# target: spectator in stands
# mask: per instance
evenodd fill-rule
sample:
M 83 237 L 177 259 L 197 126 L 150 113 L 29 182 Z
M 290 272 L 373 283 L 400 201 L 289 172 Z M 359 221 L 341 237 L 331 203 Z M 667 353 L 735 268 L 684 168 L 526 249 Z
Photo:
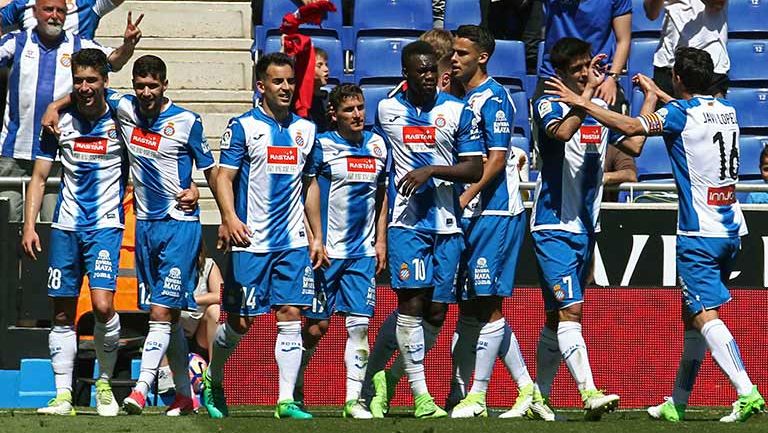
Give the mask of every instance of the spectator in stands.
M 534 100 L 544 94 L 544 82 L 546 78 L 556 75 L 550 60 L 550 50 L 557 41 L 565 37 L 574 37 L 590 43 L 593 49 L 593 54 L 604 53 L 607 57 L 605 61 L 608 67 L 603 83 L 596 89 L 594 96 L 608 103 L 612 110 L 621 111 L 626 102 L 623 92 L 618 84 L 619 75 L 623 70 L 629 55 L 631 35 L 631 0 L 600 0 L 584 1 L 544 0 L 545 32 L 545 51 L 542 64 L 539 70 L 539 78 L 535 93 Z
M 603 186 L 618 185 L 625 182 L 637 182 L 637 170 L 634 158 L 614 146 L 608 146 L 604 163 Z M 613 190 L 606 188 L 603 194 L 603 202 L 617 202 L 619 194 L 617 190 Z
M 64 24 L 64 31 L 69 31 L 87 39 L 94 39 L 96 30 L 101 18 L 121 5 L 125 0 L 78 0 L 67 2 L 67 18 Z M 13 0 L 0 10 L 0 16 L 3 33 L 13 29 L 25 30 L 33 28 L 38 24 L 33 11 L 36 0 Z
M 318 133 L 324 132 L 329 129 L 329 122 L 327 112 L 328 92 L 322 88 L 327 85 L 329 76 L 328 58 L 328 54 L 324 49 L 314 46 L 315 58 L 314 89 L 310 113 L 310 118 L 317 126 Z
M 762 178 L 764 182 L 768 183 L 768 146 L 765 146 L 760 153 L 759 164 Z M 745 203 L 756 204 L 768 204 L 768 192 L 752 192 L 748 194 Z
M 495 39 L 510 40 L 521 40 L 525 45 L 527 74 L 536 74 L 536 69 L 539 43 L 543 40 L 544 12 L 542 0 L 480 0 L 481 14 L 482 19 L 481 26 L 486 27 L 493 35 Z
M 702 49 L 709 53 L 715 65 L 713 82 L 707 93 L 722 97 L 728 90 L 729 80 L 727 74 L 730 68 L 730 62 L 726 48 L 727 42 L 727 0 L 644 0 L 645 13 L 648 19 L 656 20 L 664 7 L 664 18 L 661 38 L 653 60 L 654 69 L 653 80 L 666 94 L 673 94 L 672 83 L 672 67 L 677 47 L 690 47 Z
M 10 82 L 3 127 L 0 137 L 2 152 L 0 159 L 0 176 L 30 176 L 34 160 L 39 149 L 42 114 L 49 103 L 70 93 L 72 89 L 70 66 L 72 53 L 81 48 L 97 48 L 106 52 L 112 71 L 119 71 L 132 55 L 141 34 L 138 27 L 143 15 L 134 24 L 129 13 L 123 44 L 118 49 L 104 48 L 92 41 L 63 30 L 67 12 L 65 0 L 38 0 L 33 8 L 37 24 L 35 28 L 9 33 L 0 40 L 0 66 L 11 66 Z M 8 197 L 11 202 L 10 221 L 20 221 L 22 216 L 22 204 L 20 188 L 11 187 L 0 190 L 0 196 Z M 47 194 L 48 198 L 44 204 L 40 219 L 51 221 L 56 194 Z

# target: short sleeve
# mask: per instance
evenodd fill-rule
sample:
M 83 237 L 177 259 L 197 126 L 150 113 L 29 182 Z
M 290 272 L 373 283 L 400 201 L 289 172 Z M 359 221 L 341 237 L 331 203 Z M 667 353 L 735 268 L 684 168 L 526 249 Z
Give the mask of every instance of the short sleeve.
M 533 109 L 536 122 L 539 125 L 544 129 L 548 129 L 551 124 L 564 118 L 565 114 L 560 104 L 551 101 L 550 98 L 542 97 L 535 102 Z
M 216 165 L 215 164 L 210 148 L 204 135 L 203 127 L 201 118 L 197 115 L 195 115 L 195 119 L 188 138 L 186 146 L 191 153 L 195 161 L 196 167 L 200 170 L 206 170 Z
M 116 50 L 114 48 L 108 47 L 103 46 L 96 42 L 92 40 L 83 38 L 81 41 L 81 48 L 84 49 L 88 48 L 100 50 L 108 57 Z
M 100 17 L 104 17 L 108 13 L 116 9 L 117 7 L 112 0 L 95 0 L 94 4 L 91 9 Z
M 511 140 L 512 130 L 512 126 L 515 114 L 515 108 L 509 99 L 506 94 L 492 97 L 486 100 L 481 109 L 483 136 L 485 143 L 486 150 L 507 150 Z
M 624 15 L 632 13 L 632 0 L 612 0 L 612 18 L 615 18 Z M 641 11 L 637 11 L 637 13 L 644 13 Z
M 244 131 L 239 121 L 232 119 L 223 134 L 220 143 L 221 155 L 220 153 L 220 166 L 238 171 L 246 154 L 246 144 Z
M 36 158 L 52 161 L 55 161 L 58 151 L 59 144 L 58 140 L 56 136 L 47 132 L 48 131 L 43 130 L 40 141 L 40 146 Z
M 477 116 L 468 105 L 464 105 L 461 111 L 456 139 L 456 151 L 459 156 L 465 156 L 482 155 L 484 150 L 482 145 Z
M 316 139 L 308 156 L 303 168 L 303 175 L 313 177 L 318 176 L 321 171 L 323 163 L 323 155 L 322 146 L 320 140 Z
M 637 117 L 648 135 L 674 135 L 681 134 L 685 126 L 687 116 L 685 110 L 678 101 L 672 101 L 653 113 Z

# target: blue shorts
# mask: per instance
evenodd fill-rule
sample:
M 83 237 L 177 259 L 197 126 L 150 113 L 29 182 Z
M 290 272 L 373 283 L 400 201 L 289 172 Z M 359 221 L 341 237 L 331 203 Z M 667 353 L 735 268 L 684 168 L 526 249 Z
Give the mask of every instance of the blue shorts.
M 162 220 L 136 220 L 135 259 L 139 292 L 139 308 L 147 310 L 152 304 L 168 308 L 193 311 L 198 307 L 194 299 L 194 292 L 199 278 L 197 260 L 201 241 L 202 231 L 200 221 L 179 221 L 169 217 Z
M 525 235 L 526 217 L 524 212 L 514 216 L 506 216 L 486 215 L 475 218 L 462 220 L 466 248 L 459 269 L 457 288 L 461 300 L 467 300 L 485 296 L 492 296 L 511 297 L 513 292 L 516 268 L 519 254 Z
M 676 261 L 679 280 L 682 290 L 682 300 L 685 308 L 689 314 L 695 315 L 703 311 L 716 308 L 731 300 L 730 294 L 725 284 L 728 280 L 733 262 L 742 245 L 739 237 L 726 238 L 715 238 L 684 236 L 677 235 L 676 244 L 677 256 Z
M 459 263 L 464 246 L 463 235 L 458 233 L 454 234 L 436 234 L 398 227 L 390 227 L 388 231 L 388 244 L 389 266 L 391 277 L 391 285 L 394 290 L 420 289 L 434 287 L 432 301 L 444 303 L 456 303 L 455 281 Z
M 315 293 L 314 275 L 311 264 L 308 249 L 305 247 L 267 253 L 255 253 L 243 251 L 229 253 L 229 264 L 226 272 L 223 299 L 223 307 L 225 311 L 247 317 L 268 313 L 272 307 L 284 305 L 295 306 L 311 306 Z
M 311 309 L 306 311 L 305 316 L 312 319 L 323 320 L 329 319 L 333 313 L 350 314 L 360 316 L 372 317 L 374 312 L 376 297 L 376 282 L 375 278 L 376 262 L 376 257 L 362 257 L 347 259 L 330 259 L 330 266 L 315 273 L 315 296 L 313 300 Z
M 85 231 L 67 231 L 54 228 L 51 232 L 47 289 L 50 297 L 78 297 L 80 292 L 84 275 L 88 275 L 90 288 L 104 290 L 115 291 L 117 274 L 119 267 L 119 253 L 123 235 L 123 230 L 119 228 L 108 228 Z
M 571 305 L 583 302 L 583 292 L 587 277 L 590 271 L 592 254 L 594 249 L 594 236 L 585 233 L 580 234 L 559 230 L 542 230 L 532 232 L 539 276 L 546 311 L 554 311 L 566 308 Z

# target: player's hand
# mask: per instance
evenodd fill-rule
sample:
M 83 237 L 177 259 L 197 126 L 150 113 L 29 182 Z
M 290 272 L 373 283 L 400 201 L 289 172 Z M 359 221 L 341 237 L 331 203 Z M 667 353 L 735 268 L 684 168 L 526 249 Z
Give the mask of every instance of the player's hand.
M 426 166 L 411 171 L 401 178 L 397 185 L 397 189 L 404 197 L 409 197 L 413 194 L 425 183 L 431 178 L 433 171 L 432 166 Z
M 318 237 L 314 239 L 309 245 L 310 259 L 315 270 L 321 267 L 326 267 L 330 265 L 330 261 L 322 239 Z
M 197 208 L 197 204 L 200 196 L 199 189 L 193 181 L 188 189 L 184 189 L 176 195 L 177 204 L 176 208 L 186 212 L 192 212 Z
M 610 106 L 614 105 L 616 100 L 617 90 L 617 85 L 616 80 L 610 77 L 606 77 L 600 85 L 596 89 L 594 95 L 595 97 L 603 100 Z
M 467 196 L 466 192 L 460 195 L 459 200 L 460 209 L 463 211 L 468 205 L 471 200 L 471 198 Z
M 643 93 L 648 97 L 659 98 L 661 91 L 653 80 L 649 77 L 643 74 L 637 73 L 632 79 L 633 83 L 640 88 Z
M 45 111 L 41 120 L 41 124 L 44 131 L 53 135 L 59 137 L 61 132 L 58 126 L 60 116 L 58 110 L 55 109 L 49 104 Z
M 578 95 L 567 87 L 558 77 L 549 77 L 545 83 L 546 86 L 545 93 L 559 97 L 553 100 L 555 102 L 562 102 L 570 106 L 581 107 L 585 106 L 588 101 L 580 95 Z
M 596 55 L 591 59 L 589 67 L 589 71 L 587 79 L 586 87 L 593 90 L 599 87 L 605 80 L 605 66 L 601 63 L 607 58 L 606 54 L 601 53 Z
M 527 162 L 528 158 L 524 151 L 520 151 L 522 152 L 515 152 L 517 159 L 518 157 L 517 163 L 517 167 L 518 171 L 522 171 L 525 166 Z
M 375 244 L 376 270 L 376 275 L 378 275 L 386 269 L 387 265 L 387 246 L 386 241 L 380 241 Z
M 219 229 L 219 238 L 217 242 L 217 249 L 225 251 L 230 249 L 231 246 L 246 247 L 250 245 L 250 238 L 252 234 L 249 228 L 241 221 L 236 216 L 231 219 L 224 219 Z
M 37 253 L 43 252 L 42 251 L 41 245 L 39 237 L 37 233 L 33 228 L 28 230 L 24 230 L 22 240 L 22 247 L 25 254 L 33 260 L 37 260 Z
M 132 20 L 132 13 L 133 12 L 129 11 L 127 17 L 127 23 L 124 35 L 123 43 L 127 45 L 136 46 L 141 38 L 142 33 L 139 27 L 138 27 L 144 16 L 142 12 L 134 24 Z

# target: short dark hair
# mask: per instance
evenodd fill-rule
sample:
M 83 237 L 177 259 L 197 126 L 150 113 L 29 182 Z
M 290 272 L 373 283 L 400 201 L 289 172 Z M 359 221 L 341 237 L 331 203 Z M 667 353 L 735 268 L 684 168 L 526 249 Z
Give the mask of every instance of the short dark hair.
M 711 87 L 714 75 L 714 64 L 709 53 L 700 49 L 689 47 L 680 47 L 675 52 L 675 60 L 673 68 L 674 73 L 679 76 L 686 90 L 691 93 L 697 93 L 706 94 Z
M 566 37 L 558 40 L 551 49 L 550 54 L 550 61 L 554 69 L 563 71 L 567 69 L 568 67 L 575 59 L 587 56 L 587 57 L 591 57 L 591 44 L 578 38 Z
M 403 49 L 401 53 L 401 65 L 405 69 L 407 60 L 414 56 L 421 55 L 431 55 L 437 57 L 434 48 L 428 43 L 424 41 L 420 40 L 416 40 L 406 45 Z
M 294 70 L 294 60 L 289 56 L 280 52 L 273 52 L 260 57 L 256 64 L 256 70 L 255 72 L 257 80 L 262 81 L 266 80 L 268 67 L 272 65 L 279 66 L 289 65 Z
M 89 67 L 95 69 L 105 79 L 108 77 L 109 65 L 106 54 L 100 50 L 91 48 L 85 48 L 73 54 L 71 59 L 72 67 L 72 72 L 74 73 L 76 68 L 84 68 Z
M 331 91 L 328 98 L 329 108 L 332 110 L 337 110 L 341 103 L 347 98 L 358 97 L 362 100 L 364 99 L 363 92 L 359 86 L 353 83 L 341 83 Z
M 489 58 L 493 55 L 495 48 L 495 40 L 493 36 L 486 28 L 475 25 L 460 25 L 456 31 L 456 38 L 465 38 L 471 40 L 476 46 L 480 48 L 480 51 L 488 53 Z
M 134 77 L 145 77 L 150 76 L 164 82 L 167 76 L 167 69 L 166 65 L 162 59 L 153 55 L 143 55 L 134 62 L 132 73 Z
M 327 61 L 329 60 L 328 52 L 324 49 L 316 46 L 314 48 L 316 58 L 317 57 L 321 57 Z

